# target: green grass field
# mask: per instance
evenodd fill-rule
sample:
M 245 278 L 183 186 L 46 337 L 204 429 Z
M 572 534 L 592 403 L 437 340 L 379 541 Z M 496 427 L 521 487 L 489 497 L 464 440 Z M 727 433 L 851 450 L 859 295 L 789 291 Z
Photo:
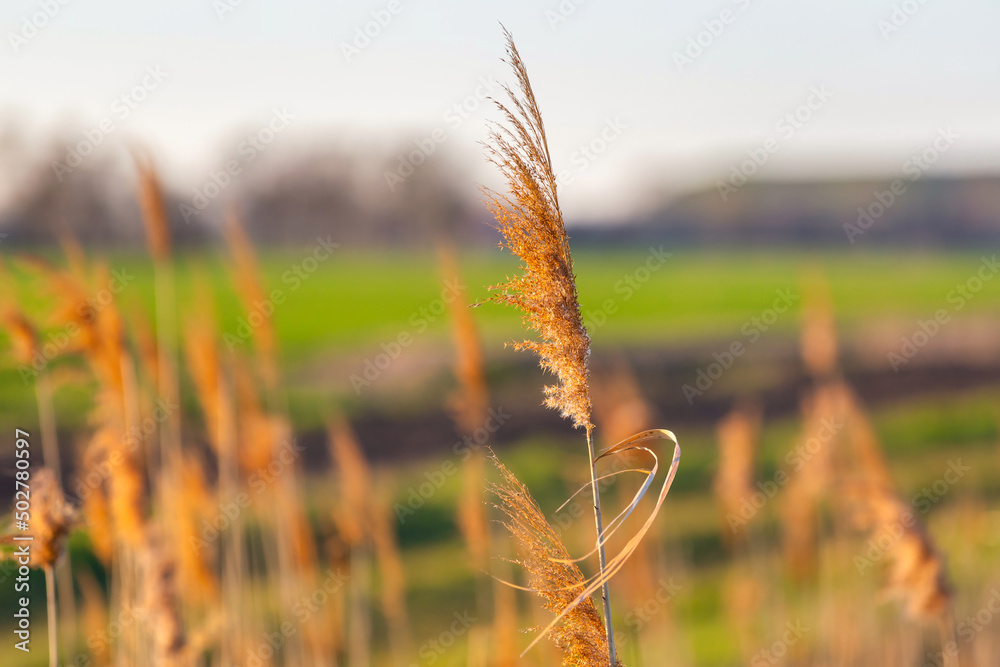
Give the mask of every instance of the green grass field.
M 646 272 L 649 250 L 602 252 L 585 249 L 575 254 L 580 296 L 594 346 L 677 346 L 692 342 L 733 340 L 744 323 L 770 307 L 781 289 L 798 294 L 804 274 L 820 267 L 829 280 L 840 327 L 845 331 L 876 318 L 927 319 L 939 308 L 955 310 L 949 294 L 976 274 L 983 258 L 973 253 L 838 253 L 822 254 L 732 253 L 678 250 L 656 270 Z M 444 343 L 450 323 L 441 307 L 442 285 L 433 255 L 339 252 L 308 274 L 307 250 L 265 254 L 260 260 L 273 300 L 273 317 L 289 369 L 301 368 L 329 355 L 366 355 L 405 332 Z M 957 528 L 968 507 L 996 503 L 1000 495 L 996 442 L 1000 386 L 955 394 L 931 396 L 879 408 L 873 416 L 903 496 L 909 500 L 940 477 L 951 459 L 961 459 L 974 470 L 924 517 L 956 567 L 950 568 L 959 590 L 958 613 L 976 608 L 976 587 L 991 578 L 990 567 L 1000 555 L 1000 542 L 964 540 Z M 717 509 L 711 490 L 717 458 L 712 428 L 705 426 L 679 433 L 685 448 L 680 472 L 662 513 L 664 548 L 684 587 L 672 606 L 688 657 L 697 665 L 737 665 L 740 653 L 726 620 L 722 570 L 725 556 Z M 455 475 L 400 527 L 416 644 L 439 634 L 441 619 L 453 611 L 473 608 L 474 577 L 469 568 L 441 565 L 466 562 L 454 515 L 461 480 Z M 565 437 L 521 439 L 503 451 L 504 460 L 534 492 L 544 510 L 552 511 L 587 474 L 582 442 L 567 424 Z M 252 345 L 254 335 L 241 335 L 244 314 L 230 282 L 225 261 L 219 255 L 185 255 L 178 267 L 179 298 L 186 305 L 194 299 L 194 274 L 207 274 L 217 293 L 220 329 L 236 338 L 235 345 Z M 0 424 L 25 427 L 35 423 L 34 398 L 7 356 L 0 377 Z M 144 256 L 114 255 L 107 262 L 130 279 L 117 298 L 126 315 L 153 302 L 152 273 Z M 502 253 L 480 251 L 461 258 L 470 299 L 486 297 L 485 285 L 502 281 L 516 266 Z M 800 422 L 796 416 L 766 423 L 762 439 L 760 479 L 769 479 L 795 441 Z M 437 470 L 448 451 L 380 469 L 378 475 L 403 503 L 409 487 L 420 484 L 428 470 Z M 498 350 L 504 341 L 521 335 L 516 312 L 488 303 L 475 312 L 489 350 Z M 82 389 L 59 393 L 60 426 L 81 426 L 91 398 Z M 969 299 L 956 317 L 1000 315 L 1000 290 L 989 283 Z M 16 293 L 29 312 L 38 312 L 49 297 L 41 286 L 15 264 Z M 313 507 L 330 507 L 333 491 L 327 478 L 311 478 L 307 495 Z M 773 326 L 784 335 L 793 335 L 799 326 L 797 304 Z M 776 507 L 768 506 L 759 528 L 770 539 L 776 531 Z M 460 643 L 436 664 L 461 665 L 465 656 Z M 767 568 L 778 568 L 776 548 L 764 552 Z M 79 553 L 86 547 L 78 538 L 73 545 Z M 306 399 L 293 391 L 292 401 Z

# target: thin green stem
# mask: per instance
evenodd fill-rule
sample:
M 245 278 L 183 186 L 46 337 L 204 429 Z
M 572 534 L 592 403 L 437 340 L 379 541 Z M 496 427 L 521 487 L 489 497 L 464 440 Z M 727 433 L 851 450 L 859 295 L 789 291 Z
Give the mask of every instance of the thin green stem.
M 587 427 L 587 440 L 590 459 L 591 483 L 594 505 L 600 573 L 603 579 L 607 567 L 605 549 L 603 542 L 603 523 L 601 513 L 600 495 L 597 481 L 596 458 L 592 433 L 592 427 Z M 617 664 L 616 652 L 610 602 L 609 583 L 605 579 L 602 589 L 602 596 L 608 648 L 609 664 L 613 667 Z

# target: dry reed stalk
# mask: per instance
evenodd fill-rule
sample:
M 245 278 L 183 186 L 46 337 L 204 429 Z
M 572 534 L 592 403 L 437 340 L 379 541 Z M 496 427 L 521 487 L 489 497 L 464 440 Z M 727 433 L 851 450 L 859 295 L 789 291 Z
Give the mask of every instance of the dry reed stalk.
M 218 500 L 209 487 L 203 471 L 205 467 L 204 462 L 192 452 L 184 452 L 178 477 L 179 484 L 168 492 L 170 512 L 167 518 L 172 524 L 170 534 L 177 536 L 173 549 L 176 554 L 178 584 L 181 590 L 186 591 L 184 598 L 186 605 L 205 608 L 217 598 L 219 585 L 213 561 L 213 551 L 204 545 L 201 538 L 202 522 L 213 520 L 209 509 L 220 506 Z
M 493 667 L 515 667 L 519 664 L 518 655 L 516 648 L 518 636 L 518 610 L 515 589 L 498 582 L 493 588 L 494 594 L 494 605 L 492 635 L 493 640 L 492 651 L 494 658 Z
M 822 273 L 817 271 L 807 275 L 803 281 L 803 301 L 801 339 L 801 352 L 804 364 L 812 376 L 820 381 L 833 377 L 838 372 L 838 344 L 833 306 L 829 286 Z
M 146 156 L 136 155 L 135 160 L 139 183 L 139 201 L 147 233 L 150 254 L 154 262 L 154 281 L 157 352 L 157 391 L 161 400 L 168 405 L 175 405 L 179 399 L 176 290 L 169 221 L 160 182 L 152 161 Z M 157 481 L 160 487 L 161 503 L 166 504 L 166 488 L 178 482 L 176 478 L 181 462 L 181 430 L 180 411 L 171 411 L 159 426 L 159 458 L 155 463 L 160 469 Z
M 48 369 L 44 368 L 35 375 L 35 393 L 42 443 L 43 461 L 53 472 L 60 485 L 63 480 L 53 395 L 53 383 Z M 38 349 L 38 336 L 35 328 L 24 313 L 14 307 L 9 307 L 1 318 L 7 329 L 11 338 L 14 359 L 23 366 L 32 368 Z M 68 550 L 66 556 L 55 565 L 60 599 L 59 606 L 61 613 L 60 623 L 64 636 L 64 641 L 68 647 L 76 639 L 76 607 L 74 590 L 72 582 L 72 561 Z M 0 268 L 0 277 L 7 278 L 6 271 Z
M 618 354 L 614 361 L 600 376 L 600 381 L 593 385 L 595 417 L 604 443 L 608 446 L 626 439 L 632 434 L 651 428 L 655 422 L 656 410 L 643 393 L 636 376 L 624 355 Z M 650 531 L 648 538 L 642 541 L 630 560 L 628 571 L 623 574 L 622 588 L 625 594 L 626 608 L 634 609 L 646 603 L 649 598 L 650 582 L 657 581 L 655 563 L 654 545 L 658 542 L 658 532 L 655 528 Z M 618 503 L 622 506 L 628 506 L 635 491 L 625 484 L 619 484 L 617 488 Z M 641 466 L 641 455 L 637 452 L 627 452 L 620 458 L 624 468 L 635 468 Z M 651 511 L 652 498 L 644 498 L 638 507 L 642 515 Z
M 290 532 L 290 527 L 280 514 L 281 508 L 294 506 L 298 501 L 298 466 L 294 463 L 285 468 L 274 486 L 275 501 L 273 505 L 274 514 L 272 524 L 276 532 L 277 578 L 284 614 L 294 615 L 294 605 L 304 581 L 304 574 L 298 567 L 292 549 L 294 537 Z M 253 312 L 257 304 L 267 299 L 256 256 L 235 205 L 226 208 L 224 234 L 233 264 L 232 276 L 245 311 Z M 277 416 L 279 426 L 287 427 L 287 400 L 280 383 L 280 350 L 272 318 L 266 317 L 254 331 L 255 358 L 263 382 L 269 410 Z M 270 457 L 281 456 L 281 449 L 291 439 L 279 437 L 289 435 L 290 429 L 272 429 L 270 435 L 276 436 L 271 440 Z M 296 635 L 286 643 L 286 654 L 289 661 L 302 662 L 302 636 Z
M 372 507 L 371 536 L 380 576 L 380 600 L 389 628 L 390 643 L 396 661 L 403 664 L 411 654 L 411 634 L 406 595 L 406 580 L 404 566 L 393 521 L 394 515 L 388 503 L 373 499 Z
M 232 273 L 240 298 L 247 313 L 253 312 L 256 304 L 267 300 L 266 292 L 261 280 L 258 261 L 251 242 L 247 236 L 238 212 L 234 206 L 229 206 L 226 211 L 224 231 L 228 249 L 234 265 Z M 262 374 L 269 393 L 273 394 L 277 391 L 279 379 L 278 366 L 278 343 L 276 333 L 270 318 L 264 318 L 262 324 L 254 330 L 254 344 L 259 353 Z
M 98 639 L 87 643 L 91 656 L 98 667 L 107 667 L 110 663 L 110 644 L 104 639 L 107 635 L 109 626 L 108 611 L 108 604 L 102 587 L 96 580 L 89 570 L 83 570 L 76 578 L 81 591 L 83 603 L 82 619 L 86 637 Z
M 511 108 L 500 102 L 495 103 L 507 122 L 493 127 L 487 148 L 490 158 L 506 179 L 509 191 L 507 196 L 484 190 L 488 203 L 508 249 L 522 261 L 521 274 L 500 285 L 491 286 L 492 301 L 512 306 L 523 312 L 523 325 L 538 333 L 538 339 L 515 342 L 514 349 L 527 349 L 537 354 L 542 368 L 556 375 L 557 383 L 545 387 L 545 404 L 586 431 L 591 468 L 591 487 L 594 504 L 597 550 L 601 577 L 609 663 L 614 664 L 616 660 L 608 583 L 606 579 L 607 565 L 599 490 L 597 480 L 589 383 L 590 340 L 582 321 L 569 242 L 558 200 L 556 177 L 551 161 L 544 126 L 525 66 L 509 33 L 505 30 L 507 61 L 513 70 L 518 83 L 517 92 L 504 85 Z
M 356 437 L 343 415 L 334 414 L 328 422 L 329 442 L 337 469 L 342 491 L 343 505 L 335 517 L 339 531 L 353 551 L 363 554 L 373 551 L 380 575 L 379 597 L 382 609 L 390 629 L 389 633 L 394 655 L 397 661 L 405 661 L 410 647 L 410 629 L 405 592 L 405 574 L 394 527 L 390 519 L 393 515 L 390 508 L 377 500 L 379 495 L 375 489 L 371 471 Z
M 754 485 L 761 424 L 761 413 L 759 407 L 743 405 L 735 408 L 721 420 L 716 430 L 719 447 L 719 465 L 714 482 L 714 490 L 720 506 L 724 540 L 731 549 L 746 537 L 744 521 L 741 517 L 742 504 L 758 490 Z
M 945 570 L 944 561 L 927 532 L 908 503 L 899 499 L 874 428 L 859 401 L 846 387 L 840 387 L 855 464 L 862 469 L 856 476 L 860 481 L 859 523 L 874 535 L 885 530 L 892 530 L 899 534 L 887 551 L 890 562 L 887 573 L 886 593 L 906 600 L 906 613 L 915 620 L 941 622 L 949 612 L 953 594 Z
M 791 471 L 784 493 L 784 499 L 780 514 L 783 527 L 783 551 L 788 570 L 795 578 L 803 579 L 816 572 L 821 502 L 828 494 L 831 482 L 833 457 L 838 447 L 839 434 L 834 435 L 813 454 L 808 448 L 811 441 L 818 442 L 817 435 L 824 424 L 836 422 L 838 416 L 836 394 L 829 385 L 821 385 L 809 396 L 804 399 L 802 405 L 803 423 L 797 446 L 811 452 L 809 457 L 801 457 L 797 469 Z
M 552 528 L 526 489 L 507 468 L 494 457 L 492 461 L 500 474 L 500 481 L 490 487 L 497 500 L 494 506 L 506 516 L 504 524 L 516 541 L 521 557 L 518 563 L 528 572 L 531 589 L 541 597 L 545 608 L 557 616 L 564 615 L 548 634 L 563 654 L 565 666 L 609 666 L 607 638 L 600 614 L 590 598 L 577 602 L 578 594 L 585 589 L 587 583 L 582 572 L 571 557 L 556 531 Z
M 152 662 L 158 667 L 182 667 L 191 663 L 177 596 L 175 567 L 154 531 L 150 530 L 140 556 L 139 566 L 142 604 L 152 635 Z
M 81 509 L 93 552 L 105 566 L 109 565 L 113 553 L 114 531 L 111 519 L 108 486 L 102 471 L 109 465 L 103 438 L 92 437 L 83 450 L 79 476 L 87 491 L 84 495 Z
M 486 478 L 486 461 L 481 452 L 477 452 L 464 464 L 462 490 L 459 502 L 457 517 L 459 528 L 466 542 L 472 567 L 480 573 L 489 571 L 490 533 L 484 505 L 483 494 Z
M 448 306 L 452 325 L 452 336 L 455 348 L 454 372 L 459 386 L 448 402 L 454 419 L 463 434 L 471 434 L 485 422 L 489 406 L 489 399 L 481 341 L 464 289 L 460 289 Z M 442 279 L 445 284 L 463 285 L 454 248 L 451 244 L 443 244 L 438 247 Z
M 75 518 L 75 511 L 65 500 L 58 480 L 51 468 L 42 468 L 34 473 L 31 480 L 32 508 L 30 524 L 33 539 L 28 566 L 43 569 L 46 583 L 47 630 L 49 647 L 49 662 L 51 667 L 57 667 L 59 651 L 59 626 L 55 567 Z M 65 598 L 65 591 L 61 597 Z

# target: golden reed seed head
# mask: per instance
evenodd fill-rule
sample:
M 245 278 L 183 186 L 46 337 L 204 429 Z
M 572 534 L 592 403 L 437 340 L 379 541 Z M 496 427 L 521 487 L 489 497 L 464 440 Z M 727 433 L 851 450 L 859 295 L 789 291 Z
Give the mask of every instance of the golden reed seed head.
M 756 490 L 755 486 L 757 454 L 762 417 L 759 407 L 743 405 L 736 408 L 722 419 L 717 428 L 717 437 L 719 445 L 719 465 L 714 482 L 714 489 L 722 511 L 725 517 L 739 516 L 744 500 L 750 498 Z M 742 534 L 734 532 L 737 526 L 725 522 L 723 533 L 729 541 Z
M 480 336 L 466 298 L 465 289 L 460 287 L 455 299 L 448 303 L 456 352 L 455 371 L 458 387 L 449 400 L 449 407 L 456 422 L 463 434 L 471 434 L 485 422 L 489 405 L 489 397 Z M 440 244 L 439 251 L 440 272 L 445 283 L 462 286 L 462 281 L 454 247 L 449 244 Z
M 832 376 L 838 368 L 838 343 L 833 305 L 829 287 L 822 273 L 816 271 L 808 275 L 803 282 L 803 298 L 801 341 L 801 352 L 804 364 L 812 376 L 818 378 L 826 378 Z
M 354 433 L 349 424 L 343 416 L 335 413 L 328 423 L 328 441 L 337 471 L 342 499 L 334 518 L 342 537 L 348 544 L 356 545 L 362 542 L 371 526 L 370 501 L 373 490 L 370 470 Z
M 31 365 L 37 349 L 37 332 L 35 328 L 22 312 L 13 308 L 8 308 L 2 316 L 3 327 L 7 330 L 11 340 L 13 358 L 20 364 Z
M 507 42 L 507 61 L 513 69 L 518 83 L 517 93 L 504 85 L 511 106 L 496 102 L 507 124 L 496 124 L 491 131 L 487 149 L 490 160 L 497 166 L 507 181 L 509 192 L 506 196 L 483 190 L 508 249 L 521 260 L 522 274 L 490 288 L 494 292 L 490 300 L 510 305 L 522 310 L 524 326 L 538 333 L 538 339 L 515 344 L 515 348 L 531 350 L 538 355 L 542 368 L 557 375 L 558 384 L 545 387 L 545 404 L 571 419 L 576 427 L 592 428 L 589 371 L 590 340 L 582 321 L 568 238 L 558 201 L 556 178 L 550 159 L 543 123 L 524 65 L 509 33 L 505 31 Z
M 32 475 L 31 484 L 31 509 L 30 524 L 31 534 L 34 538 L 29 565 L 33 567 L 48 567 L 54 564 L 62 550 L 65 539 L 71 530 L 76 514 L 73 508 L 66 502 L 61 488 L 53 470 L 43 467 Z
M 518 563 L 527 571 L 531 588 L 541 598 L 544 608 L 556 615 L 566 610 L 586 585 L 583 573 L 572 559 L 560 537 L 548 522 L 524 485 L 494 456 L 492 460 L 500 475 L 500 481 L 490 487 L 497 501 L 495 506 L 506 515 L 504 523 L 517 544 L 521 557 Z M 550 631 L 549 636 L 564 655 L 563 666 L 608 666 L 607 640 L 602 620 L 591 598 L 586 598 L 577 605 Z
M 171 248 L 171 239 L 168 219 L 160 182 L 159 178 L 152 160 L 146 156 L 136 155 L 134 159 L 138 175 L 139 187 L 139 201 L 147 233 L 149 248 L 151 256 L 158 261 L 166 259 L 170 256 Z
M 142 587 L 142 607 L 152 635 L 153 664 L 165 667 L 182 667 L 191 663 L 187 651 L 187 642 L 177 596 L 177 584 L 174 564 L 161 544 L 162 540 L 151 529 L 139 553 L 140 580 Z

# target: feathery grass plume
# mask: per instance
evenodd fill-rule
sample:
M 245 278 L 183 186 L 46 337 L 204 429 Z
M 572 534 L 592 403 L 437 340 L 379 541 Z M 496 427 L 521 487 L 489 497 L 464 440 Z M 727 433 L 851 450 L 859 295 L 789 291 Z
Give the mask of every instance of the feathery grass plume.
M 522 274 L 511 278 L 505 284 L 491 286 L 492 301 L 513 306 L 522 312 L 524 326 L 538 334 L 538 338 L 515 343 L 514 348 L 535 351 L 543 369 L 555 374 L 558 383 L 544 387 L 545 404 L 573 422 L 574 427 L 586 429 L 595 515 L 597 553 L 599 563 L 609 663 L 616 662 L 605 550 L 591 416 L 592 408 L 589 387 L 590 340 L 582 321 L 569 242 L 558 200 L 556 177 L 552 165 L 541 115 L 524 65 L 509 32 L 505 30 L 507 61 L 513 70 L 518 84 L 517 92 L 505 85 L 510 107 L 501 102 L 495 102 L 507 124 L 494 124 L 486 149 L 490 159 L 499 169 L 507 181 L 509 195 L 502 195 L 487 189 L 483 191 L 508 249 L 521 260 Z
M 814 573 L 817 562 L 817 547 L 821 502 L 828 495 L 831 482 L 833 454 L 838 447 L 838 434 L 833 434 L 828 440 L 821 442 L 817 438 L 822 425 L 837 421 L 837 395 L 829 385 L 820 385 L 815 391 L 804 399 L 802 405 L 802 429 L 795 445 L 810 452 L 809 458 L 801 457 L 801 468 L 790 478 L 785 490 L 780 514 L 783 528 L 783 551 L 788 570 L 795 578 L 803 579 Z M 820 446 L 814 454 L 809 448 L 811 442 L 819 442 Z
M 237 209 L 233 205 L 226 208 L 224 232 L 225 239 L 234 265 L 234 277 L 239 296 L 247 313 L 253 312 L 257 304 L 264 302 L 268 299 L 261 281 L 258 263 L 252 244 L 246 233 Z M 270 318 L 264 317 L 262 324 L 254 329 L 254 341 L 261 363 L 261 371 L 269 392 L 276 392 L 278 382 L 278 340 Z
M 152 633 L 153 664 L 164 667 L 180 667 L 190 664 L 184 628 L 177 597 L 177 587 L 175 567 L 162 545 L 162 541 L 151 527 L 143 548 L 140 552 L 140 582 L 142 586 L 142 606 L 148 626 Z
M 59 664 L 57 590 L 54 565 L 62 552 L 66 537 L 72 528 L 75 517 L 75 510 L 66 503 L 62 490 L 54 472 L 49 468 L 43 468 L 32 474 L 31 485 L 32 496 L 30 526 L 33 539 L 28 566 L 44 569 L 46 583 L 49 654 L 50 666 L 55 667 Z M 63 592 L 60 597 L 65 600 L 67 592 Z
M 169 521 L 173 523 L 171 534 L 177 537 L 173 549 L 176 554 L 178 582 L 181 590 L 185 591 L 185 602 L 206 606 L 218 597 L 219 586 L 218 579 L 212 559 L 213 551 L 204 547 L 201 535 L 204 523 L 213 519 L 210 515 L 211 508 L 218 507 L 218 500 L 211 491 L 205 478 L 203 462 L 194 453 L 186 452 L 182 455 L 179 483 L 176 488 L 167 490 L 170 501 Z
M 338 413 L 334 413 L 328 421 L 328 440 L 333 460 L 337 468 L 340 487 L 341 502 L 334 517 L 338 530 L 347 544 L 351 546 L 359 545 L 364 542 L 369 512 L 369 502 L 373 489 L 370 471 L 355 435 L 344 417 Z
M 930 536 L 908 504 L 900 500 L 874 428 L 856 396 L 846 386 L 840 385 L 839 389 L 852 449 L 854 467 L 858 468 L 851 480 L 860 486 L 858 522 L 874 536 L 888 531 L 892 534 L 900 533 L 887 550 L 888 559 L 886 593 L 906 600 L 906 613 L 917 621 L 944 620 L 945 612 L 949 610 L 953 594 L 945 569 L 944 560 L 936 548 Z
M 487 149 L 490 159 L 508 180 L 509 196 L 483 189 L 509 251 L 521 259 L 523 274 L 491 287 L 493 301 L 510 305 L 522 311 L 525 325 L 538 333 L 538 339 L 516 343 L 514 348 L 531 350 L 538 355 L 542 367 L 556 375 L 557 384 L 545 387 L 546 404 L 588 431 L 592 428 L 589 371 L 590 340 L 582 321 L 569 242 L 557 196 L 556 176 L 551 163 L 543 122 L 523 63 L 510 34 L 505 30 L 507 62 L 513 68 L 518 84 L 518 93 L 504 85 L 511 107 L 499 102 L 495 103 L 509 125 L 494 124 Z
M 489 397 L 485 374 L 485 367 L 480 337 L 471 310 L 468 305 L 464 288 L 460 287 L 454 299 L 448 303 L 452 325 L 452 334 L 456 352 L 454 371 L 458 382 L 458 388 L 448 403 L 456 422 L 465 434 L 471 434 L 485 422 L 489 406 Z M 439 259 L 443 283 L 463 286 L 454 246 L 442 243 L 439 247 Z
M 328 422 L 329 441 L 342 489 L 343 505 L 334 518 L 341 534 L 355 553 L 362 555 L 373 550 L 380 576 L 379 597 L 390 631 L 390 640 L 397 661 L 405 661 L 410 642 L 410 626 L 405 594 L 405 574 L 394 527 L 390 520 L 392 510 L 378 500 L 370 468 L 356 437 L 348 422 L 342 415 L 335 413 Z
M 29 566 L 38 568 L 51 567 L 56 561 L 63 549 L 64 543 L 73 525 L 76 513 L 72 506 L 67 503 L 53 471 L 48 468 L 42 468 L 32 473 L 31 484 L 31 516 L 30 525 L 33 538 Z
M 86 489 L 86 493 L 81 493 L 83 500 L 81 510 L 93 552 L 106 567 L 111 562 L 114 546 L 114 530 L 111 518 L 108 484 L 104 477 L 104 470 L 110 469 L 103 438 L 92 438 L 84 448 L 80 469 L 81 486 Z
M 549 631 L 549 636 L 564 655 L 563 666 L 609 666 L 606 632 L 599 613 L 590 597 L 574 604 L 578 595 L 586 586 L 584 575 L 571 557 L 558 534 L 548 522 L 526 488 L 494 455 L 491 460 L 501 475 L 499 481 L 490 487 L 496 499 L 495 507 L 506 515 L 504 524 L 516 541 L 521 557 L 518 563 L 528 572 L 531 589 L 542 598 L 544 607 L 557 616 L 565 612 L 565 616 Z
M 284 418 L 266 413 L 264 409 L 253 374 L 246 361 L 241 357 L 235 355 L 232 359 L 231 369 L 237 407 L 239 436 L 239 463 L 243 470 L 249 472 L 263 470 L 269 465 L 274 454 L 274 443 L 289 442 L 291 428 Z
M 14 307 L 8 306 L 0 318 L 9 335 L 12 348 L 12 355 L 16 362 L 26 366 L 32 365 L 37 349 L 37 342 L 38 338 L 36 329 L 27 318 L 24 313 Z
M 138 176 L 139 186 L 139 201 L 146 230 L 150 254 L 157 261 L 165 261 L 170 257 L 171 249 L 171 236 L 160 181 L 152 161 L 148 156 L 136 154 L 134 160 Z
M 719 445 L 719 465 L 714 482 L 714 489 L 719 502 L 724 525 L 723 534 L 728 545 L 733 548 L 737 541 L 745 536 L 744 528 L 747 522 L 741 515 L 743 503 L 757 491 L 754 485 L 757 452 L 761 422 L 761 412 L 758 406 L 742 405 L 735 408 L 721 420 L 717 428 L 717 437 Z
M 803 303 L 801 337 L 800 341 L 802 358 L 807 369 L 813 377 L 821 380 L 832 377 L 838 369 L 838 343 L 833 305 L 829 286 L 822 273 L 815 271 L 808 274 L 803 280 Z

